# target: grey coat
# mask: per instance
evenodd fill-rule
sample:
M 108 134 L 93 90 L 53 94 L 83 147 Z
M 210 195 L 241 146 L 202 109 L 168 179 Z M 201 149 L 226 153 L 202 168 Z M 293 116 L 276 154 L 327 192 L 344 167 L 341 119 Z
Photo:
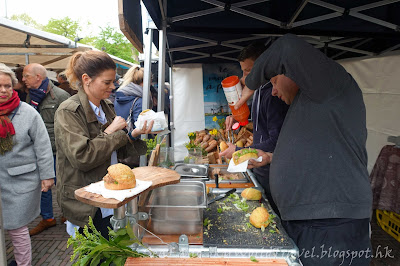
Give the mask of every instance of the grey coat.
M 4 227 L 7 230 L 16 229 L 26 225 L 35 219 L 40 214 L 41 180 L 55 178 L 53 156 L 50 140 L 44 123 L 39 113 L 32 107 L 25 103 L 21 102 L 20 106 L 12 120 L 15 130 L 15 134 L 13 138 L 14 145 L 12 150 L 0 156 L 0 182 Z M 8 116 L 11 120 L 15 110 Z

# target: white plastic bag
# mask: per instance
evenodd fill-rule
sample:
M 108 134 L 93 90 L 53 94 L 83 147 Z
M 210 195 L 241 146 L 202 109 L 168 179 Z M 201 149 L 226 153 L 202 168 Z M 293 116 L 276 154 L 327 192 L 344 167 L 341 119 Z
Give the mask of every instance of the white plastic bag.
M 155 121 L 154 122 L 153 126 L 151 132 L 161 131 L 167 128 L 168 126 L 166 121 L 164 112 L 157 112 L 157 113 L 152 110 L 149 110 L 143 113 L 143 112 L 139 115 L 137 121 L 133 124 L 135 124 L 135 127 L 142 129 L 145 121 L 147 121 L 147 126 L 151 121 Z

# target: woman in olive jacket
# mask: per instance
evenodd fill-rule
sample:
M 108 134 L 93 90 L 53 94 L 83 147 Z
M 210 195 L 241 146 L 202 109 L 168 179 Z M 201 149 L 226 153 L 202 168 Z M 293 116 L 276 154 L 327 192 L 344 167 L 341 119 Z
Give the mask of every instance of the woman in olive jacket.
M 108 54 L 100 51 L 75 52 L 69 63 L 66 73 L 71 84 L 76 84 L 78 88 L 78 93 L 62 103 L 55 114 L 55 128 L 57 156 L 56 170 L 58 174 L 57 181 L 57 200 L 62 212 L 67 219 L 67 232 L 73 235 L 73 228 L 80 227 L 80 231 L 88 222 L 89 215 L 93 218 L 95 227 L 106 237 L 108 236 L 107 226 L 110 226 L 108 215 L 112 214 L 93 206 L 77 201 L 74 196 L 74 191 L 95 182 L 100 181 L 107 172 L 107 168 L 112 164 L 117 163 L 117 158 L 142 155 L 146 153 L 146 143 L 139 138 L 141 134 L 146 134 L 150 132 L 152 123 L 142 129 L 136 129 L 127 134 L 124 130 L 127 125 L 125 119 L 115 115 L 113 104 L 107 99 L 114 88 L 115 64 Z

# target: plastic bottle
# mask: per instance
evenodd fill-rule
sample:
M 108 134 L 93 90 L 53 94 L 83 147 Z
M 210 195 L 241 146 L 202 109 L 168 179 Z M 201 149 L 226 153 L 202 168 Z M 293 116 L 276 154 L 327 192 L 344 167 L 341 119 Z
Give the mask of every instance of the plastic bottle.
M 232 112 L 232 114 L 235 120 L 239 122 L 240 126 L 243 126 L 248 124 L 248 118 L 250 114 L 250 112 L 247 104 L 244 104 L 237 110 L 234 109 L 235 104 L 238 102 L 241 96 L 242 92 L 242 87 L 238 76 L 232 76 L 225 78 L 221 83 L 222 86 L 229 106 Z

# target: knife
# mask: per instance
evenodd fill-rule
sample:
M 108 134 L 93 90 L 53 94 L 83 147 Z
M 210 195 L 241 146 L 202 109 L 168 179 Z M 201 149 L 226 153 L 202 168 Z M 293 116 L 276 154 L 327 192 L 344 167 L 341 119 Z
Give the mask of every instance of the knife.
M 236 191 L 236 188 L 232 188 L 234 189 L 231 189 L 225 193 L 222 194 L 209 201 L 208 204 L 209 205 L 214 202 L 222 199 L 228 196 Z

